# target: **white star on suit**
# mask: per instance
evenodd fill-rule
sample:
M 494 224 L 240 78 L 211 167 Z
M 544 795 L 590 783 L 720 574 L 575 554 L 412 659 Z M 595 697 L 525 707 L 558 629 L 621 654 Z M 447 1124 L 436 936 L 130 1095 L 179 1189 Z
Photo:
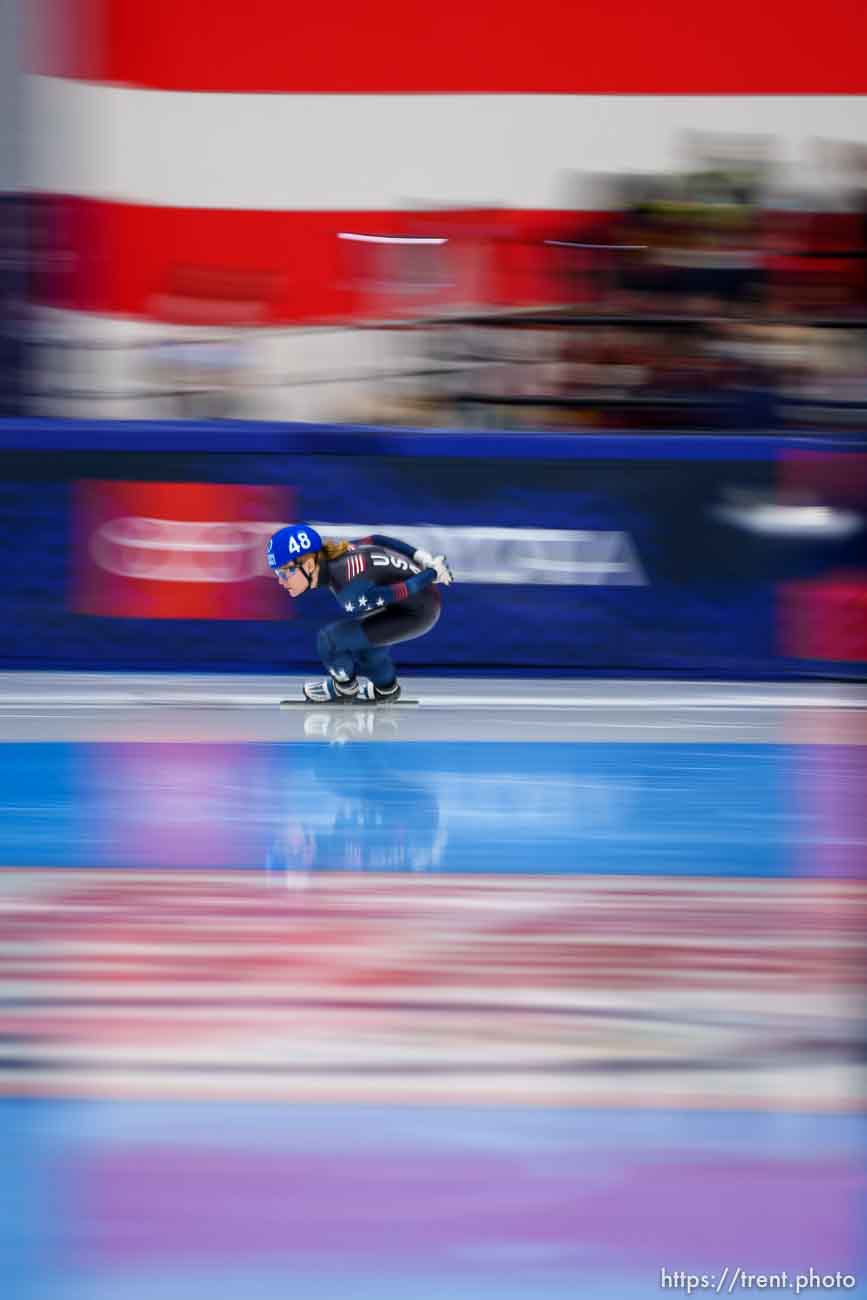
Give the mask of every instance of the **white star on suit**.
M 344 607 L 347 612 L 354 612 L 354 606 L 351 602 L 347 602 Z
M 381 597 L 377 599 L 376 603 L 377 607 L 383 606 L 385 602 L 384 603 L 384 599 Z
M 366 597 L 363 596 L 359 598 L 358 603 L 359 608 L 366 608 L 368 604 L 368 601 Z

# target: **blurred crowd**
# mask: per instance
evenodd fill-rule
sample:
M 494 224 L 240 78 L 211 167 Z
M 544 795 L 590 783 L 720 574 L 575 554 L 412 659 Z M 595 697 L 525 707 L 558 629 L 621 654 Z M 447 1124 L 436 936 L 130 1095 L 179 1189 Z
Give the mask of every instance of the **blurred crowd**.
M 571 229 L 567 215 L 555 229 L 537 234 L 533 245 L 498 249 L 501 259 L 520 259 L 537 282 L 534 306 L 510 314 L 509 308 L 456 320 L 431 332 L 431 350 L 456 368 L 446 380 L 438 377 L 411 401 L 409 414 L 504 426 L 553 425 L 578 428 L 773 427 L 805 424 L 856 431 L 867 417 L 867 148 L 826 144 L 817 151 L 827 173 L 837 179 L 805 189 L 782 181 L 762 157 L 708 158 L 706 164 L 680 173 L 605 181 L 606 205 L 594 216 L 583 213 Z
M 248 285 L 219 268 L 177 268 L 184 291 L 157 295 L 146 335 L 96 344 L 66 339 L 62 350 L 35 307 L 45 285 L 63 278 L 64 248 L 54 247 L 37 212 L 29 267 L 22 273 L 22 207 L 6 209 L 2 291 L 3 410 L 50 414 L 315 419 L 453 426 L 657 429 L 808 427 L 858 433 L 867 418 L 867 146 L 817 141 L 809 173 L 784 174 L 767 139 L 688 139 L 683 170 L 666 174 L 563 178 L 560 206 L 541 215 L 448 208 L 398 212 L 387 236 L 339 234 L 346 309 L 340 321 L 304 322 L 344 330 L 330 357 L 312 369 L 296 338 L 298 321 L 274 322 Z M 388 343 L 373 355 L 361 336 L 378 326 Z M 112 373 L 110 351 L 128 353 Z M 316 396 L 298 400 L 303 384 Z M 264 278 L 278 284 L 281 269 Z

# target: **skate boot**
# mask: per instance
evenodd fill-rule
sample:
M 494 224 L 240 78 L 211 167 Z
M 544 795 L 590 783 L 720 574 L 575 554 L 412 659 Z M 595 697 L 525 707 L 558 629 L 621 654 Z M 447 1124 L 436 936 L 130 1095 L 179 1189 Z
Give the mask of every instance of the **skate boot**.
M 359 690 L 358 698 L 368 703 L 394 703 L 400 698 L 401 690 L 400 685 L 396 679 L 389 687 L 377 687 L 370 681 L 364 681 Z
M 354 704 L 360 697 L 358 680 L 354 678 L 339 683 L 334 677 L 328 677 L 324 681 L 308 682 L 303 685 L 303 693 L 306 700 L 316 704 Z

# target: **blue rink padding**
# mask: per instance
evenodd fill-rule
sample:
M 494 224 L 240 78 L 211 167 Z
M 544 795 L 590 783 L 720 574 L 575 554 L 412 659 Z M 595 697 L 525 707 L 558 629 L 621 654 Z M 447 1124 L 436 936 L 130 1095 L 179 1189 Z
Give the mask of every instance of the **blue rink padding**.
M 4 813 L 0 830 L 0 865 L 25 867 L 241 869 L 277 873 L 297 870 L 525 874 L 608 874 L 745 877 L 830 876 L 863 878 L 867 841 L 863 812 L 864 748 L 846 745 L 557 743 L 506 741 L 479 745 L 471 742 L 322 744 L 308 742 L 287 744 L 9 743 L 0 746 L 0 783 Z
M 478 1106 L 297 1105 L 5 1099 L 0 1104 L 5 1156 L 0 1169 L 0 1257 L 5 1293 L 17 1300 L 339 1300 L 569 1300 L 585 1295 L 607 1300 L 642 1300 L 660 1293 L 661 1268 L 720 1278 L 724 1268 L 791 1277 L 778 1294 L 792 1294 L 796 1274 L 842 1272 L 856 1282 L 831 1294 L 866 1296 L 867 1261 L 861 1229 L 867 1132 L 861 1115 Z
M 294 456 L 301 454 L 466 459 L 478 457 L 528 460 L 553 459 L 574 460 L 599 459 L 756 460 L 772 458 L 782 449 L 865 452 L 864 436 L 789 429 L 780 434 L 761 430 L 740 435 L 707 431 L 632 433 L 612 430 L 602 433 L 466 429 L 462 430 L 316 423 L 222 420 L 217 422 L 185 420 L 30 419 L 5 419 L 0 426 L 0 451 L 147 452 L 247 454 L 257 452 Z
M 170 598 L 180 581 L 161 581 L 158 568 L 171 550 L 171 526 L 191 524 L 183 494 L 156 507 L 149 485 L 226 489 L 216 527 L 255 527 L 237 549 L 255 561 L 258 529 L 300 518 L 413 538 L 416 528 L 432 527 L 447 552 L 449 530 L 462 529 L 462 560 L 471 567 L 478 548 L 484 562 L 444 592 L 444 614 L 431 634 L 401 647 L 400 664 L 422 670 L 584 673 L 643 672 L 741 678 L 808 676 L 864 677 L 865 667 L 857 638 L 815 652 L 810 641 L 792 641 L 791 616 L 781 616 L 784 585 L 850 576 L 856 587 L 867 564 L 864 529 L 756 530 L 736 507 L 774 504 L 793 460 L 807 452 L 836 462 L 820 502 L 851 513 L 867 449 L 863 439 L 798 436 L 563 434 L 366 429 L 316 425 L 217 424 L 24 421 L 0 431 L 5 471 L 0 488 L 0 532 L 5 562 L 0 604 L 2 666 L 256 672 L 306 670 L 317 664 L 316 631 L 338 612 L 330 593 L 314 592 L 284 611 L 227 614 L 234 598 L 272 582 L 262 560 L 262 575 L 202 580 L 212 600 L 206 616 L 182 617 Z M 115 503 L 132 549 L 108 558 L 93 541 L 115 518 L 93 522 L 93 493 L 111 493 L 123 483 L 123 506 Z M 541 531 L 571 537 L 527 554 L 526 534 Z M 535 563 L 571 578 L 539 584 Z M 261 509 L 242 502 L 248 491 L 267 494 Z M 95 591 L 114 598 L 94 608 Z M 163 542 L 139 533 L 155 527 Z M 171 612 L 154 616 L 161 599 Z

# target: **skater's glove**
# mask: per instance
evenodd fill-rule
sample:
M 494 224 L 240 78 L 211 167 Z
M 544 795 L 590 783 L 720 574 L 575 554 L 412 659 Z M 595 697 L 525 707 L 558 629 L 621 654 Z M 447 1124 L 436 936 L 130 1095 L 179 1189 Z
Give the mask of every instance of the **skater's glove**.
M 445 556 L 441 555 L 432 558 L 432 566 L 436 572 L 435 582 L 445 585 L 452 583 L 453 579 L 453 575 Z
M 435 567 L 433 554 L 423 549 L 417 549 L 413 555 L 413 561 L 422 569 Z

